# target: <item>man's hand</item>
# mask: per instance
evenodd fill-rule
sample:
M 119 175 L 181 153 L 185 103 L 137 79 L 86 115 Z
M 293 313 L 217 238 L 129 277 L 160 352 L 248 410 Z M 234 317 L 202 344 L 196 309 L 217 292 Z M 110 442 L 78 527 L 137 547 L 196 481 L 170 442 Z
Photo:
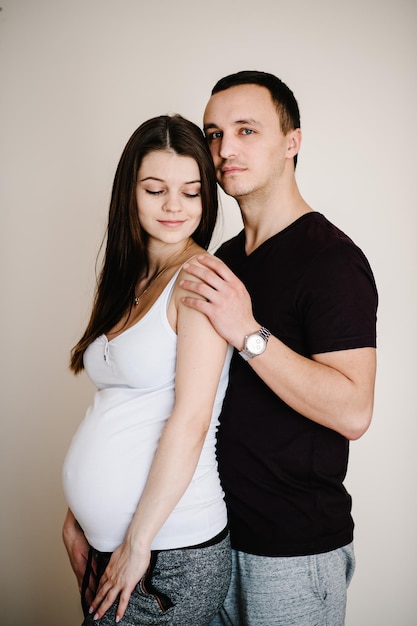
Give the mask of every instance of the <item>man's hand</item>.
M 195 309 L 206 315 L 218 333 L 229 343 L 238 349 L 242 349 L 244 336 L 260 329 L 261 324 L 257 323 L 253 316 L 251 299 L 244 285 L 235 275 L 220 259 L 207 255 L 201 255 L 197 257 L 198 264 L 192 261 L 184 265 L 184 270 L 189 274 L 196 277 L 199 281 L 187 280 L 182 280 L 180 285 L 184 290 L 200 296 L 200 298 L 189 296 L 182 298 L 182 302 L 187 306 Z

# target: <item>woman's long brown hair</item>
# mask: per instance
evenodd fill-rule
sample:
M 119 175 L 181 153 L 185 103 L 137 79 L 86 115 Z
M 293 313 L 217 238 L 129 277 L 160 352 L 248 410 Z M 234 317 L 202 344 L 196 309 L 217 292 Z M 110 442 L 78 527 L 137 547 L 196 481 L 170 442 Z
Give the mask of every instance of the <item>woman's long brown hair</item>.
M 108 220 L 106 248 L 101 271 L 98 280 L 91 316 L 83 336 L 71 351 L 70 368 L 76 374 L 84 370 L 83 356 L 86 349 L 96 338 L 112 329 L 130 307 L 133 300 L 135 286 L 140 275 L 146 274 L 148 268 L 147 235 L 140 225 L 136 197 L 137 176 L 143 158 L 150 152 L 170 149 L 179 155 L 192 157 L 196 161 L 200 171 L 201 183 L 202 217 L 199 225 L 192 236 L 195 242 L 205 249 L 209 246 L 216 222 L 218 210 L 218 195 L 215 172 L 211 156 L 203 134 L 198 126 L 179 115 L 155 117 L 145 122 L 132 134 L 123 151 L 116 172 L 113 184 Z

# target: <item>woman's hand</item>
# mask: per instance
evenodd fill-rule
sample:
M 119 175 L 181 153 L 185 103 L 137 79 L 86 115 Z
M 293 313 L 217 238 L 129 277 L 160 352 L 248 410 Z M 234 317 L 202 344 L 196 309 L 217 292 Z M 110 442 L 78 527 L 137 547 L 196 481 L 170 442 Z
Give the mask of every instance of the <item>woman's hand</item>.
M 106 569 L 101 577 L 95 598 L 91 604 L 89 612 L 94 614 L 94 619 L 100 619 L 116 600 L 120 595 L 116 617 L 116 624 L 120 621 L 124 615 L 132 592 L 145 573 L 149 565 L 150 559 L 150 550 L 142 552 L 133 549 L 126 541 L 113 552 L 113 553 Z
M 81 528 L 75 518 L 70 509 L 68 509 L 62 532 L 63 541 L 68 554 L 71 566 L 75 574 L 80 592 L 87 563 L 89 550 L 90 547 Z M 86 597 L 85 599 L 88 604 L 93 600 L 96 590 L 94 573 L 95 569 L 95 563 L 92 563 L 92 570 L 89 583 L 86 592 Z

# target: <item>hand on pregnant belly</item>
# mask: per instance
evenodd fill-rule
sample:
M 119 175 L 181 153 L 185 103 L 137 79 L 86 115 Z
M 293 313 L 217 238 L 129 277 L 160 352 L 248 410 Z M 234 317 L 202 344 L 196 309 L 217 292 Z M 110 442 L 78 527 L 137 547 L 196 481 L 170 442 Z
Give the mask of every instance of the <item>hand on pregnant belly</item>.
M 90 613 L 95 612 L 94 619 L 100 619 L 117 599 L 120 594 L 117 612 L 116 622 L 120 621 L 124 614 L 132 592 L 145 573 L 149 565 L 150 559 L 150 551 L 142 552 L 135 550 L 125 542 L 114 551 L 107 567 L 100 580 L 96 596 L 90 607 Z

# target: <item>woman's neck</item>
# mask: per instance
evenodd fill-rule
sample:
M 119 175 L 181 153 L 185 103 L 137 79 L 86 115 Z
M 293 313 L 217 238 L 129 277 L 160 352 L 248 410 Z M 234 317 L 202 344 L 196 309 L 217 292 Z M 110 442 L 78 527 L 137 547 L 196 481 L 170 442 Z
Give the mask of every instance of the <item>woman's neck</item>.
M 162 272 L 183 262 L 186 260 L 187 253 L 192 247 L 196 245 L 192 238 L 188 238 L 188 239 L 177 244 L 150 245 L 148 248 L 148 260 L 149 262 L 147 276 L 143 278 L 151 278 L 157 274 Z

